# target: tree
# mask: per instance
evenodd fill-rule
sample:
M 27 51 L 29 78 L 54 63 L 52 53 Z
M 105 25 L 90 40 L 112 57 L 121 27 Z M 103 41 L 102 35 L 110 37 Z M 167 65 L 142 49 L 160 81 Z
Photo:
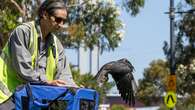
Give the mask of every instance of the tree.
M 5 44 L 8 38 L 10 31 L 14 29 L 21 21 L 21 20 L 26 21 L 29 19 L 35 18 L 34 17 L 36 11 L 32 10 L 33 9 L 37 9 L 38 4 L 40 4 L 40 0 L 34 0 L 34 4 L 31 0 L 0 0 L 0 29 L 0 33 L 3 34 L 4 40 L 4 44 Z
M 189 9 L 188 13 L 184 13 L 178 16 L 176 23 L 177 34 L 176 35 L 177 39 L 176 44 L 176 55 L 175 53 L 176 61 L 177 66 L 176 64 L 177 69 L 176 73 L 177 77 L 177 88 L 178 86 L 177 93 L 182 96 L 183 96 L 183 100 L 181 100 L 181 104 L 184 105 L 186 105 L 186 107 L 191 104 L 195 104 L 195 102 L 193 101 L 191 101 L 195 99 L 195 91 L 194 87 L 195 87 L 194 83 L 195 79 L 195 65 L 194 67 L 195 61 L 195 27 L 195 16 L 193 10 L 195 6 L 195 0 L 186 0 L 178 3 L 177 8 L 178 11 L 181 11 Z M 165 55 L 167 56 L 167 59 L 171 58 L 167 44 L 164 48 Z
M 195 91 L 194 87 L 195 87 L 194 83 L 195 79 L 195 32 L 195 27 L 194 29 L 195 23 L 195 17 L 193 11 L 191 10 L 190 13 L 184 13 L 178 16 L 176 23 L 177 34 L 176 37 L 177 37 L 176 46 L 175 56 L 176 60 L 176 73 L 177 91 L 178 99 L 176 107 L 179 110 L 187 109 L 191 109 L 194 107 L 195 101 L 194 103 L 195 97 Z M 169 73 L 168 68 L 170 66 L 168 61 L 170 60 L 170 49 L 167 42 L 166 41 L 164 46 L 165 47 L 163 47 L 166 58 L 167 61 L 163 62 L 165 66 L 159 65 L 162 63 L 152 63 L 153 65 L 150 64 L 151 67 L 145 69 L 144 73 L 144 77 L 143 79 L 139 81 L 139 87 L 138 96 L 141 101 L 142 99 L 145 104 L 149 105 L 151 101 L 151 97 L 155 97 L 155 95 L 162 96 L 166 89 L 166 78 Z M 180 11 L 184 10 L 189 9 L 193 9 L 195 5 L 195 0 L 186 0 L 184 1 L 180 1 L 177 6 L 177 10 Z M 156 75 L 154 74 L 161 75 L 159 72 L 160 69 L 154 69 L 158 67 L 162 69 L 164 74 L 160 79 L 157 77 L 152 77 Z M 163 108 L 163 104 L 160 109 L 161 110 L 165 110 L 167 109 Z M 161 92 L 158 91 L 161 90 Z M 158 89 L 161 88 L 163 89 Z
M 195 23 L 195 16 L 193 12 L 193 7 L 194 9 L 195 4 L 195 0 L 186 0 L 182 2 L 179 2 L 177 6 L 178 11 L 186 10 L 186 6 L 188 10 L 189 9 L 192 9 L 192 10 L 185 13 L 179 15 L 175 25 L 177 30 L 176 33 L 177 31 L 176 38 L 177 36 L 176 47 L 176 55 L 175 53 L 176 60 L 176 64 L 178 64 L 177 67 L 180 64 L 188 65 L 188 64 L 192 63 L 192 61 L 195 57 L 194 53 L 195 53 L 195 34 L 195 27 L 194 29 Z M 168 60 L 170 58 L 170 54 L 168 45 L 167 44 L 169 43 L 165 43 L 164 50 L 165 54 L 167 57 Z
M 162 102 L 163 98 L 162 100 L 163 95 L 166 91 L 167 78 L 170 73 L 169 72 L 169 65 L 167 61 L 159 60 L 155 60 L 151 62 L 149 67 L 144 70 L 144 78 L 139 80 L 139 85 L 137 94 L 138 100 L 142 101 L 145 105 L 150 105 L 153 103 L 158 102 Z M 195 100 L 194 102 L 195 98 L 194 90 L 193 77 L 190 75 L 195 72 L 195 60 L 193 60 L 189 65 L 190 65 L 190 67 L 182 65 L 181 63 L 176 70 L 177 82 L 176 88 L 177 86 L 177 95 L 180 96 L 184 96 L 182 97 L 178 97 L 177 105 L 176 106 L 178 110 L 182 110 L 187 108 L 191 109 L 194 108 Z M 163 103 L 160 108 L 160 110 L 167 110 L 167 109 Z
M 138 100 L 142 101 L 144 104 L 148 106 L 153 104 L 157 102 L 159 105 L 159 102 L 162 103 L 159 110 L 169 110 L 165 106 L 162 98 L 164 97 L 164 93 L 166 92 L 167 78 L 170 73 L 169 70 L 169 66 L 168 62 L 160 59 L 158 60 L 154 60 L 151 62 L 149 67 L 144 70 L 144 75 L 143 79 L 140 79 L 139 82 L 139 86 L 137 92 L 137 96 Z M 180 96 L 184 96 L 182 97 L 178 97 L 176 106 L 177 110 L 192 109 L 194 108 L 194 94 L 193 92 L 194 86 L 192 86 L 190 78 L 186 78 L 189 73 L 187 72 L 192 71 L 194 71 L 192 67 L 191 68 L 189 71 L 186 71 L 187 67 L 181 65 L 177 68 L 176 72 L 177 80 L 177 95 Z M 194 60 L 193 63 L 195 62 Z M 190 64 L 193 65 L 195 64 Z
M 71 25 L 69 29 L 68 27 L 69 37 L 66 37 L 71 39 L 65 39 L 70 46 L 73 46 L 78 47 L 82 44 L 84 44 L 84 47 L 92 49 L 94 45 L 98 45 L 103 49 L 113 49 L 117 47 L 118 46 L 118 42 L 121 40 L 119 31 L 122 27 L 122 23 L 117 17 L 119 16 L 117 8 L 112 5 L 106 5 L 102 3 L 95 4 L 88 2 L 87 3 L 83 5 L 76 10 L 75 9 L 74 11 L 75 7 L 72 8 L 73 12 L 69 15 L 74 16 L 73 17 L 70 22 Z
M 67 30 L 66 28 L 66 32 L 60 34 L 60 38 L 63 42 L 65 47 L 74 47 L 78 48 L 80 45 L 84 45 L 87 48 L 93 49 L 93 47 L 98 45 L 102 50 L 102 52 L 105 50 L 114 50 L 114 48 L 118 47 L 119 42 L 121 42 L 121 35 L 122 35 L 120 31 L 122 28 L 122 22 L 118 19 L 119 13 L 118 7 L 110 2 L 106 2 L 99 0 L 93 0 L 97 2 L 91 2 L 92 0 L 83 0 L 83 4 L 78 4 L 76 1 L 78 0 L 71 0 L 67 2 L 69 10 L 69 25 Z M 39 6 L 40 6 L 41 0 L 35 0 L 31 1 L 25 0 L 0 0 L 1 3 L 0 8 L 0 14 L 1 12 L 0 19 L 0 25 L 1 29 L 0 32 L 4 34 L 5 37 L 8 36 L 9 32 L 18 25 L 21 17 L 23 21 L 27 21 L 32 19 L 36 17 L 36 13 Z M 133 16 L 135 16 L 140 10 L 140 8 L 144 6 L 144 0 L 123 0 L 122 4 L 121 5 Z M 68 36 L 69 37 L 64 37 L 64 36 Z M 69 33 L 68 35 L 65 33 Z
M 68 30 L 70 36 L 73 36 L 71 37 L 66 37 L 69 39 L 64 39 L 65 41 L 64 42 L 70 46 L 73 46 L 78 47 L 82 44 L 83 44 L 85 45 L 83 46 L 88 48 L 93 49 L 94 46 L 98 46 L 101 48 L 102 52 L 105 50 L 113 50 L 117 47 L 120 41 L 121 43 L 122 37 L 120 30 L 122 29 L 122 22 L 118 19 L 119 15 L 119 10 L 117 6 L 114 3 L 110 2 L 106 2 L 103 0 L 83 0 L 83 4 L 82 5 L 75 8 L 76 7 L 70 7 L 71 12 L 70 16 L 71 20 L 71 24 L 72 24 Z M 123 1 L 121 5 L 129 12 L 130 12 L 132 16 L 134 16 L 139 12 L 140 8 L 144 6 L 144 0 L 121 0 Z M 113 1 L 115 0 L 111 0 L 109 1 Z M 73 4 L 75 3 L 74 1 Z M 80 29 L 79 31 L 77 30 Z
M 123 5 L 127 11 L 127 12 L 131 12 L 129 13 L 134 16 L 138 14 L 140 12 L 140 8 L 144 6 L 145 2 L 145 0 L 121 0 L 123 1 Z
M 149 64 L 150 66 L 148 68 L 144 69 L 144 74 L 143 72 L 144 77 L 137 82 L 139 82 L 139 86 L 136 94 L 138 98 L 138 100 L 142 101 L 143 103 L 147 105 L 151 105 L 151 104 L 156 102 L 160 102 L 161 98 L 159 97 L 162 97 L 164 92 L 165 92 L 165 86 L 167 79 L 167 77 L 169 73 L 168 63 L 166 61 L 159 59 L 158 60 L 154 60 Z

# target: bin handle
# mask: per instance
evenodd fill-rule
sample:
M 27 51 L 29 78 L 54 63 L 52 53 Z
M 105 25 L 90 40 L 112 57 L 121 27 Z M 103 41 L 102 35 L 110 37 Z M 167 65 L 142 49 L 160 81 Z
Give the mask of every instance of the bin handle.
M 51 105 L 61 97 L 65 96 L 68 92 L 70 90 L 66 89 L 66 91 L 61 94 L 60 95 L 50 102 L 44 104 L 40 102 L 33 97 L 32 91 L 30 85 L 30 84 L 29 82 L 26 86 L 27 94 L 29 97 L 33 102 L 36 106 L 43 107 L 49 107 Z
M 37 106 L 46 108 L 47 107 L 51 104 L 50 103 L 46 103 L 44 104 L 38 101 L 39 100 L 34 100 L 33 103 Z

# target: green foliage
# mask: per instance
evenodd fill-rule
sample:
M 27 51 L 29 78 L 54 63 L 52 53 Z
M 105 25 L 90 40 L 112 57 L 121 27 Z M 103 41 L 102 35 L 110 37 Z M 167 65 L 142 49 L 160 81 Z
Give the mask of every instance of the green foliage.
M 70 25 L 67 30 L 68 30 L 68 37 L 65 38 L 63 42 L 69 46 L 77 47 L 81 45 L 79 44 L 84 44 L 84 47 L 92 49 L 93 49 L 95 45 L 100 47 L 102 51 L 105 50 L 114 50 L 114 48 L 118 47 L 118 45 L 121 40 L 121 35 L 120 31 L 122 28 L 122 23 L 120 19 L 119 21 L 119 10 L 116 6 L 109 4 L 104 4 L 101 2 L 94 4 L 87 2 L 86 4 L 81 7 L 78 8 L 80 9 L 75 10 L 75 7 L 71 8 L 70 9 L 70 18 L 71 22 Z
M 139 79 L 139 84 L 138 91 L 136 95 L 140 101 L 141 101 L 147 105 L 151 105 L 151 103 L 158 102 L 160 101 L 159 96 L 162 96 L 165 91 L 165 87 L 164 86 L 166 83 L 167 78 L 169 71 L 167 62 L 159 59 L 160 60 L 155 60 L 151 62 L 149 67 L 144 70 L 144 78 L 140 80 Z
M 187 104 L 181 103 L 181 101 L 179 101 L 178 103 L 177 101 L 176 108 L 178 110 L 194 110 L 195 109 L 195 105 L 193 104 Z M 171 109 L 167 108 L 165 104 L 161 104 L 159 109 L 157 110 L 169 110 Z
M 180 89 L 179 88 L 177 92 L 182 95 L 185 95 L 186 93 L 190 94 L 194 93 L 194 87 L 195 87 L 193 83 L 194 79 L 195 69 L 195 60 L 193 59 L 188 65 L 184 65 L 180 64 L 177 68 L 176 75 L 178 76 L 177 79 L 177 84 Z
M 0 0 L 0 32 L 3 36 L 4 41 L 3 43 L 4 46 L 6 42 L 5 41 L 7 41 L 9 33 L 14 29 L 17 25 L 18 24 L 17 19 L 19 16 L 19 12 L 16 11 L 16 8 L 13 7 L 9 2 L 10 1 L 4 0 Z
M 176 23 L 177 35 L 176 34 L 177 39 L 176 46 L 176 64 L 182 64 L 187 65 L 189 64 L 191 60 L 195 58 L 195 44 L 194 46 L 195 38 L 195 19 L 195 15 L 191 12 L 189 13 L 185 13 L 178 16 Z M 177 5 L 177 10 L 182 11 L 190 9 L 194 9 L 195 0 L 185 0 L 185 2 L 179 2 L 180 5 Z M 164 49 L 165 54 L 169 60 L 170 57 L 169 48 L 166 42 L 166 47 L 165 45 Z
M 107 51 L 113 50 L 118 47 L 123 37 L 121 31 L 123 28 L 121 20 L 119 19 L 120 11 L 118 6 L 113 3 L 102 1 L 101 1 L 94 3 L 89 0 L 84 0 L 82 6 L 75 7 L 71 7 L 69 8 L 70 24 L 69 28 L 67 29 L 69 34 L 67 35 L 69 36 L 62 40 L 66 46 L 73 47 L 78 47 L 81 45 L 87 48 L 93 49 L 95 45 L 96 46 L 99 46 L 101 49 L 101 53 L 105 50 L 109 50 Z M 131 12 L 131 15 L 135 16 L 139 11 L 140 7 L 144 7 L 144 0 L 123 0 L 123 7 L 125 7 L 128 12 Z M 70 5 L 77 3 L 75 2 L 77 1 L 73 0 L 68 3 Z
M 194 6 L 195 4 L 195 0 L 185 0 L 187 4 Z
M 0 34 L 4 36 L 3 37 L 2 47 L 0 47 L 0 49 L 3 48 L 6 43 L 6 42 L 8 38 L 9 33 L 17 26 L 18 22 L 17 23 L 18 13 L 14 10 L 12 10 L 8 7 L 6 7 L 1 4 L 0 5 Z M 6 3 L 5 0 L 4 2 Z
M 161 100 L 160 96 L 163 96 L 163 93 L 167 91 L 166 90 L 167 77 L 169 74 L 169 70 L 168 66 L 169 66 L 167 62 L 162 60 L 155 60 L 151 62 L 149 67 L 144 70 L 144 78 L 140 80 L 139 81 L 139 85 L 137 94 L 138 100 L 142 101 L 145 105 L 151 105 L 151 103 L 160 102 Z M 192 110 L 192 108 L 195 103 L 195 93 L 194 89 L 195 87 L 193 83 L 192 85 L 193 79 L 193 78 L 191 74 L 195 73 L 195 60 L 192 60 L 189 66 L 180 65 L 178 66 L 176 71 L 177 93 L 180 96 L 184 96 L 182 97 L 177 99 L 177 103 L 176 108 L 179 110 L 183 110 L 187 108 L 189 108 L 189 110 Z M 161 104 L 160 110 L 167 110 L 167 109 L 164 104 L 162 106 Z
M 145 0 L 123 0 L 127 2 L 123 2 L 125 3 L 123 4 L 127 11 L 131 13 L 132 16 L 134 16 L 138 14 L 140 10 L 140 8 L 142 8 L 144 6 L 145 2 Z
M 179 99 L 178 100 L 177 109 L 187 109 L 192 110 L 192 106 L 190 105 L 195 105 L 195 101 L 194 103 L 195 97 L 195 84 L 194 86 L 195 78 L 195 33 L 194 34 L 195 30 L 195 17 L 194 12 L 190 12 L 192 13 L 185 13 L 178 16 L 176 23 L 177 35 L 176 34 L 177 39 L 176 44 L 176 50 L 175 54 L 176 58 L 176 65 L 177 85 L 177 94 L 183 97 Z M 190 9 L 194 9 L 195 5 L 195 0 L 187 0 L 183 1 L 180 1 L 178 6 L 176 9 L 180 11 L 184 11 Z M 169 60 L 170 56 L 170 50 L 168 45 L 167 44 L 164 48 L 165 55 L 167 56 L 167 60 Z
M 119 19 L 120 12 L 118 6 L 111 3 L 107 3 L 104 1 L 96 2 L 95 4 L 90 1 L 92 0 L 84 0 L 84 4 L 76 6 L 77 2 L 76 0 L 71 0 L 67 3 L 74 6 L 68 8 L 69 12 L 69 21 L 70 25 L 67 30 L 69 33 L 68 35 L 64 35 L 64 33 L 60 33 L 60 38 L 63 43 L 66 47 L 74 47 L 78 48 L 79 46 L 84 45 L 85 48 L 89 48 L 93 50 L 94 46 L 99 46 L 101 49 L 101 53 L 105 50 L 113 50 L 118 47 L 121 40 L 123 36 L 122 37 L 121 31 L 123 27 L 122 28 L 122 23 Z M 11 30 L 16 27 L 18 18 L 21 17 L 23 18 L 23 21 L 26 21 L 34 19 L 36 14 L 37 14 L 37 10 L 39 6 L 40 0 L 29 1 L 21 0 L 13 0 L 20 8 L 20 9 L 10 1 L 4 0 L 0 0 L 1 4 L 0 5 L 0 22 L 4 24 L 0 25 L 2 33 L 6 32 L 7 34 Z M 124 0 L 123 5 L 127 10 L 129 12 L 134 16 L 135 15 L 139 12 L 140 7 L 143 7 L 144 3 L 144 0 Z M 8 7 L 10 8 L 5 8 Z M 63 37 L 66 36 L 68 37 Z
M 0 32 L 4 33 L 8 33 L 13 29 L 16 27 L 17 23 L 17 16 L 13 14 L 11 10 L 7 9 L 0 11 L 0 16 L 1 14 L 0 19 L 0 26 L 4 28 L 0 28 Z
M 15 28 L 18 23 L 17 24 L 17 19 L 19 16 L 19 12 L 17 12 L 15 7 L 12 7 L 14 6 L 10 4 L 9 1 L 0 0 L 0 33 L 4 34 L 4 35 L 8 35 L 9 32 Z M 4 36 L 6 37 L 8 36 Z
M 167 62 L 162 60 L 155 60 L 151 62 L 149 67 L 144 70 L 144 78 L 140 80 L 139 81 L 139 85 L 137 94 L 138 100 L 142 101 L 145 105 L 151 105 L 151 103 L 160 102 L 161 102 L 162 99 L 161 98 L 166 91 L 167 77 L 169 74 L 169 66 Z M 177 104 L 176 106 L 177 110 L 182 110 L 186 109 L 188 110 L 192 110 L 192 108 L 195 103 L 195 92 L 194 90 L 195 86 L 192 84 L 193 80 L 191 74 L 195 73 L 195 60 L 192 60 L 190 64 L 189 63 L 190 66 L 179 65 L 177 68 L 176 73 L 176 78 L 177 86 L 176 84 L 177 90 L 177 94 L 180 96 L 184 96 L 177 99 Z M 162 104 L 159 110 L 169 110 L 164 106 L 166 105 Z
M 195 92 L 193 83 L 195 80 L 195 73 L 194 69 L 195 57 L 195 21 L 195 15 L 192 13 L 186 13 L 181 15 L 180 15 L 176 23 L 177 34 L 176 51 L 176 59 L 177 69 L 176 73 L 178 77 L 177 78 L 177 86 L 179 89 L 177 90 L 178 94 L 183 95 L 187 94 L 191 96 L 191 98 L 195 96 L 191 95 Z M 181 10 L 194 9 L 195 4 L 195 0 L 185 0 L 185 2 L 180 2 L 180 7 L 177 7 L 178 10 Z M 170 53 L 167 52 L 165 55 L 170 57 Z M 183 103 L 185 103 L 184 100 Z
M 98 87 L 98 85 L 95 79 L 94 80 L 94 76 L 88 73 L 86 74 L 81 75 L 79 71 L 72 69 L 73 78 L 77 85 L 84 86 L 86 88 L 91 88 L 97 90 L 100 95 L 100 102 L 102 102 L 104 98 L 105 97 L 107 92 L 114 86 L 114 82 L 105 82 L 103 87 L 99 88 L 101 87 Z
M 113 105 L 112 104 L 111 110 L 128 110 L 124 107 L 126 106 L 120 105 L 115 105 L 117 104 Z

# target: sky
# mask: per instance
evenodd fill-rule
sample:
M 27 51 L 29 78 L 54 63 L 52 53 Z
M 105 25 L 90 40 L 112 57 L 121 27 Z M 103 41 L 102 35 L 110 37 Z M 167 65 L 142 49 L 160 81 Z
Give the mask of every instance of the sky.
M 119 47 L 113 52 L 106 52 L 101 55 L 100 60 L 100 66 L 109 61 L 110 61 L 122 58 L 127 58 L 135 67 L 136 72 L 135 70 L 134 76 L 136 80 L 143 78 L 143 74 L 144 68 L 148 67 L 150 62 L 155 59 L 159 59 L 160 58 L 164 60 L 165 56 L 162 49 L 164 40 L 169 42 L 170 37 L 169 36 L 170 31 L 169 24 L 169 16 L 163 13 L 168 11 L 169 9 L 169 0 L 145 0 L 145 5 L 143 9 L 141 9 L 141 12 L 135 17 L 131 17 L 128 13 L 124 12 L 121 13 L 121 17 L 120 18 L 125 24 L 125 32 L 124 39 L 121 43 L 120 47 Z
M 124 11 L 121 12 L 121 14 L 120 18 L 123 22 L 125 25 L 124 32 L 125 30 L 124 38 L 119 47 L 114 50 L 116 51 L 105 52 L 101 55 L 100 56 L 100 67 L 107 63 L 111 61 L 116 60 L 123 58 L 127 58 L 134 66 L 136 71 L 134 72 L 134 76 L 136 80 L 141 79 L 143 78 L 143 74 L 144 68 L 145 68 L 149 67 L 149 63 L 153 60 L 158 59 L 165 59 L 165 56 L 162 49 L 164 40 L 169 42 L 170 36 L 170 23 L 169 17 L 165 12 L 169 11 L 169 1 L 171 0 L 145 0 L 145 4 L 144 8 L 142 8 L 139 14 L 135 17 L 130 16 L 129 14 Z M 70 61 L 71 62 L 75 63 L 75 58 L 77 57 L 73 57 L 73 53 L 68 50 L 66 50 L 66 52 L 67 56 Z

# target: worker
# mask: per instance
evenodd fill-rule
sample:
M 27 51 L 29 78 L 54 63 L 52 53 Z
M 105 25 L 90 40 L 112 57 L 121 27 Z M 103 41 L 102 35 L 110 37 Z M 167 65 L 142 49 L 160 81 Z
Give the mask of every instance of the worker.
M 60 86 L 77 86 L 73 80 L 68 61 L 65 55 L 63 47 L 59 40 L 54 34 L 54 33 L 58 32 L 63 29 L 64 25 L 67 20 L 67 9 L 65 4 L 63 0 L 45 0 L 41 5 L 38 11 L 38 18 L 34 21 L 24 23 L 16 27 L 10 35 L 9 39 L 7 43 L 3 49 L 0 59 L 0 104 L 0 110 L 13 110 L 15 107 L 13 95 L 14 91 L 18 85 L 23 84 L 30 82 L 44 82 L 51 85 Z

